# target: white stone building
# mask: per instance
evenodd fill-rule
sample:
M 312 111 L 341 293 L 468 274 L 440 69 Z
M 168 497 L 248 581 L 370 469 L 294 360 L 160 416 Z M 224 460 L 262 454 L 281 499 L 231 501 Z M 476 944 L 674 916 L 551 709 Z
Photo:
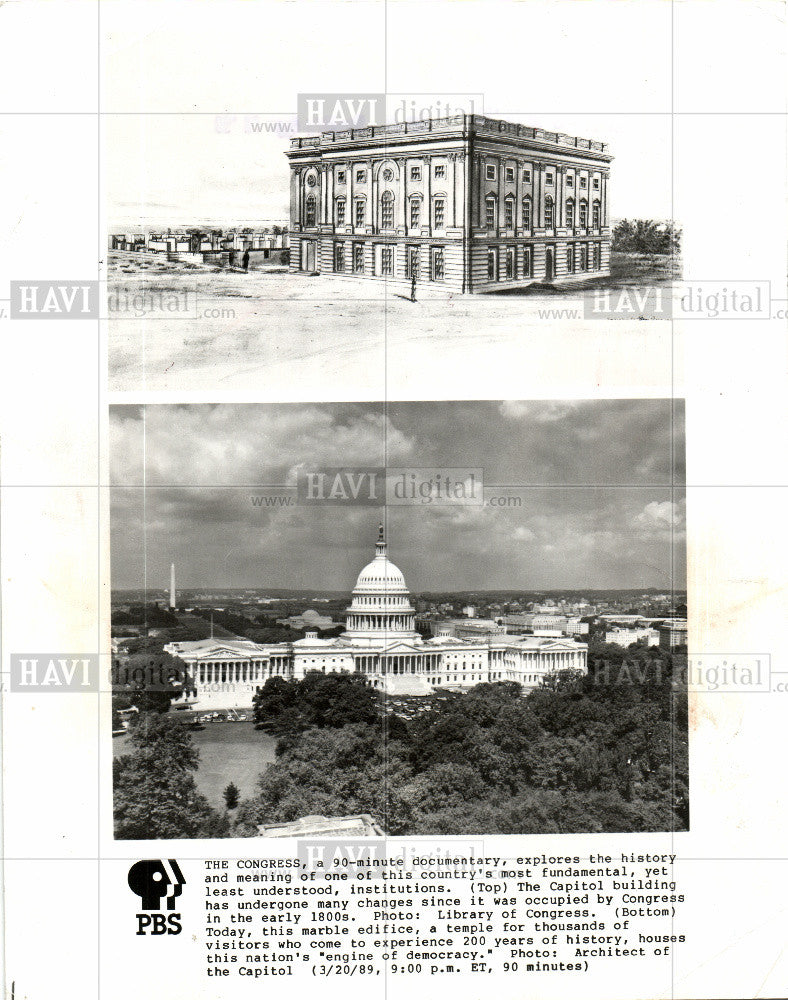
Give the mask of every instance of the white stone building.
M 389 561 L 381 526 L 374 558 L 359 574 L 347 613 L 345 632 L 335 638 L 320 639 L 315 631 L 308 631 L 304 638 L 290 643 L 259 644 L 246 640 L 209 639 L 169 643 L 164 650 L 186 662 L 196 694 L 182 697 L 175 707 L 194 706 L 198 711 L 250 707 L 255 693 L 271 677 L 301 679 L 309 672 L 351 672 L 365 676 L 371 685 L 391 695 L 426 695 L 437 687 L 465 689 L 482 682 L 516 681 L 526 689 L 537 687 L 545 675 L 561 669 L 587 670 L 587 645 L 567 639 L 530 636 L 488 635 L 469 638 L 441 636 L 425 639 L 415 630 L 415 613 L 402 572 Z

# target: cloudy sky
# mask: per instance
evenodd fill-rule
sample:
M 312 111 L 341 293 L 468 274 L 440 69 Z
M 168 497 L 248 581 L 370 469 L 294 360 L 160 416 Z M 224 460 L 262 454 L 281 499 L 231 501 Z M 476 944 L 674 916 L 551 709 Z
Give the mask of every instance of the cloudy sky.
M 489 589 L 685 587 L 684 404 L 665 400 L 605 401 L 557 402 L 439 402 L 368 404 L 250 404 L 121 406 L 111 408 L 112 580 L 114 588 L 165 587 L 171 561 L 176 563 L 180 587 L 281 587 L 350 590 L 361 567 L 371 558 L 381 513 L 387 524 L 391 558 L 403 569 L 411 591 Z M 295 503 L 298 473 L 333 467 L 382 466 L 421 469 L 483 469 L 485 505 L 353 506 L 307 506 Z M 252 497 L 282 498 L 282 506 L 255 506 Z

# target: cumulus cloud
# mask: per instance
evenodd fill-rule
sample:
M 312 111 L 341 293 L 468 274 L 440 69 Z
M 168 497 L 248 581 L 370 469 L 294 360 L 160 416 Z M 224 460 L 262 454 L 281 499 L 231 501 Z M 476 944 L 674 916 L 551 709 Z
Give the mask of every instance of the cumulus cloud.
M 635 518 L 637 524 L 647 529 L 660 529 L 683 528 L 685 519 L 684 510 L 684 503 L 667 500 L 659 501 L 654 500 L 648 503 Z
M 298 406 L 151 406 L 128 413 L 124 407 L 114 409 L 111 420 L 111 480 L 114 484 L 187 485 L 246 485 L 294 482 L 300 469 L 352 465 L 382 465 L 387 455 L 390 464 L 409 461 L 414 442 L 394 426 L 381 408 L 316 405 Z
M 536 539 L 535 533 L 528 527 L 521 525 L 516 527 L 513 536 L 516 541 L 525 542 L 530 542 Z
M 539 424 L 561 421 L 580 406 L 580 401 L 520 401 L 509 400 L 501 402 L 499 409 L 501 415 L 512 420 L 527 420 Z

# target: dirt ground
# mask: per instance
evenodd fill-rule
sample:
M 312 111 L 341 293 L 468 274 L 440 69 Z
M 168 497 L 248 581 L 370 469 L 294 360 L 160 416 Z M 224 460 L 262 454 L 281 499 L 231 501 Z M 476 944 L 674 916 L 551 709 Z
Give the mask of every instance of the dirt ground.
M 293 273 L 280 266 L 244 271 L 173 261 L 147 255 L 111 252 L 108 260 L 109 386 L 112 391 L 258 391 L 271 387 L 283 399 L 296 369 L 301 399 L 314 388 L 317 398 L 327 398 L 334 380 L 344 386 L 336 398 L 348 398 L 348 385 L 366 388 L 353 398 L 378 397 L 392 379 L 403 385 L 420 381 L 422 373 L 450 376 L 454 362 L 472 343 L 487 346 L 491 364 L 555 365 L 594 361 L 581 342 L 599 334 L 600 321 L 583 319 L 583 293 L 592 287 L 621 288 L 631 285 L 663 284 L 669 280 L 669 262 L 664 258 L 613 257 L 611 278 L 560 289 L 542 285 L 498 295 L 459 295 L 420 285 L 416 303 L 410 302 L 408 285 Z M 609 322 L 611 348 L 633 350 L 644 333 L 635 322 Z M 644 365 L 662 360 L 644 355 Z

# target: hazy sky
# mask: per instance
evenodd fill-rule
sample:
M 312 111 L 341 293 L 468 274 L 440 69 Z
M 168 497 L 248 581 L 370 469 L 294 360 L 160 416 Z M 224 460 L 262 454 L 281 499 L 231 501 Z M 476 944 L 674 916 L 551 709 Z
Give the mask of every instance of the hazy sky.
M 611 0 L 582 4 L 572 0 L 473 3 L 365 2 L 310 4 L 308 17 L 301 5 L 277 2 L 190 4 L 187 19 L 181 3 L 138 4 L 117 0 L 101 18 L 106 35 L 102 133 L 106 152 L 104 173 L 109 224 L 283 221 L 288 217 L 288 165 L 284 154 L 294 133 L 298 93 L 392 94 L 392 108 L 414 99 L 418 108 L 458 107 L 472 95 L 475 110 L 486 115 L 608 142 L 612 153 L 611 216 L 671 217 L 671 57 L 672 6 L 659 0 L 642 0 L 630 5 Z M 250 119 L 280 131 L 252 132 Z
M 174 560 L 181 587 L 282 587 L 349 590 L 373 553 L 378 521 L 385 516 L 392 558 L 404 572 L 411 591 L 522 588 L 685 587 L 683 404 L 664 400 L 604 401 L 554 402 L 435 402 L 382 404 L 270 404 L 113 407 L 111 413 L 112 507 L 112 587 L 164 587 Z M 368 507 L 306 506 L 296 504 L 294 486 L 299 471 L 341 466 L 382 466 L 484 470 L 485 498 L 517 497 L 519 506 L 410 506 Z M 255 507 L 251 496 L 291 497 L 292 507 Z

